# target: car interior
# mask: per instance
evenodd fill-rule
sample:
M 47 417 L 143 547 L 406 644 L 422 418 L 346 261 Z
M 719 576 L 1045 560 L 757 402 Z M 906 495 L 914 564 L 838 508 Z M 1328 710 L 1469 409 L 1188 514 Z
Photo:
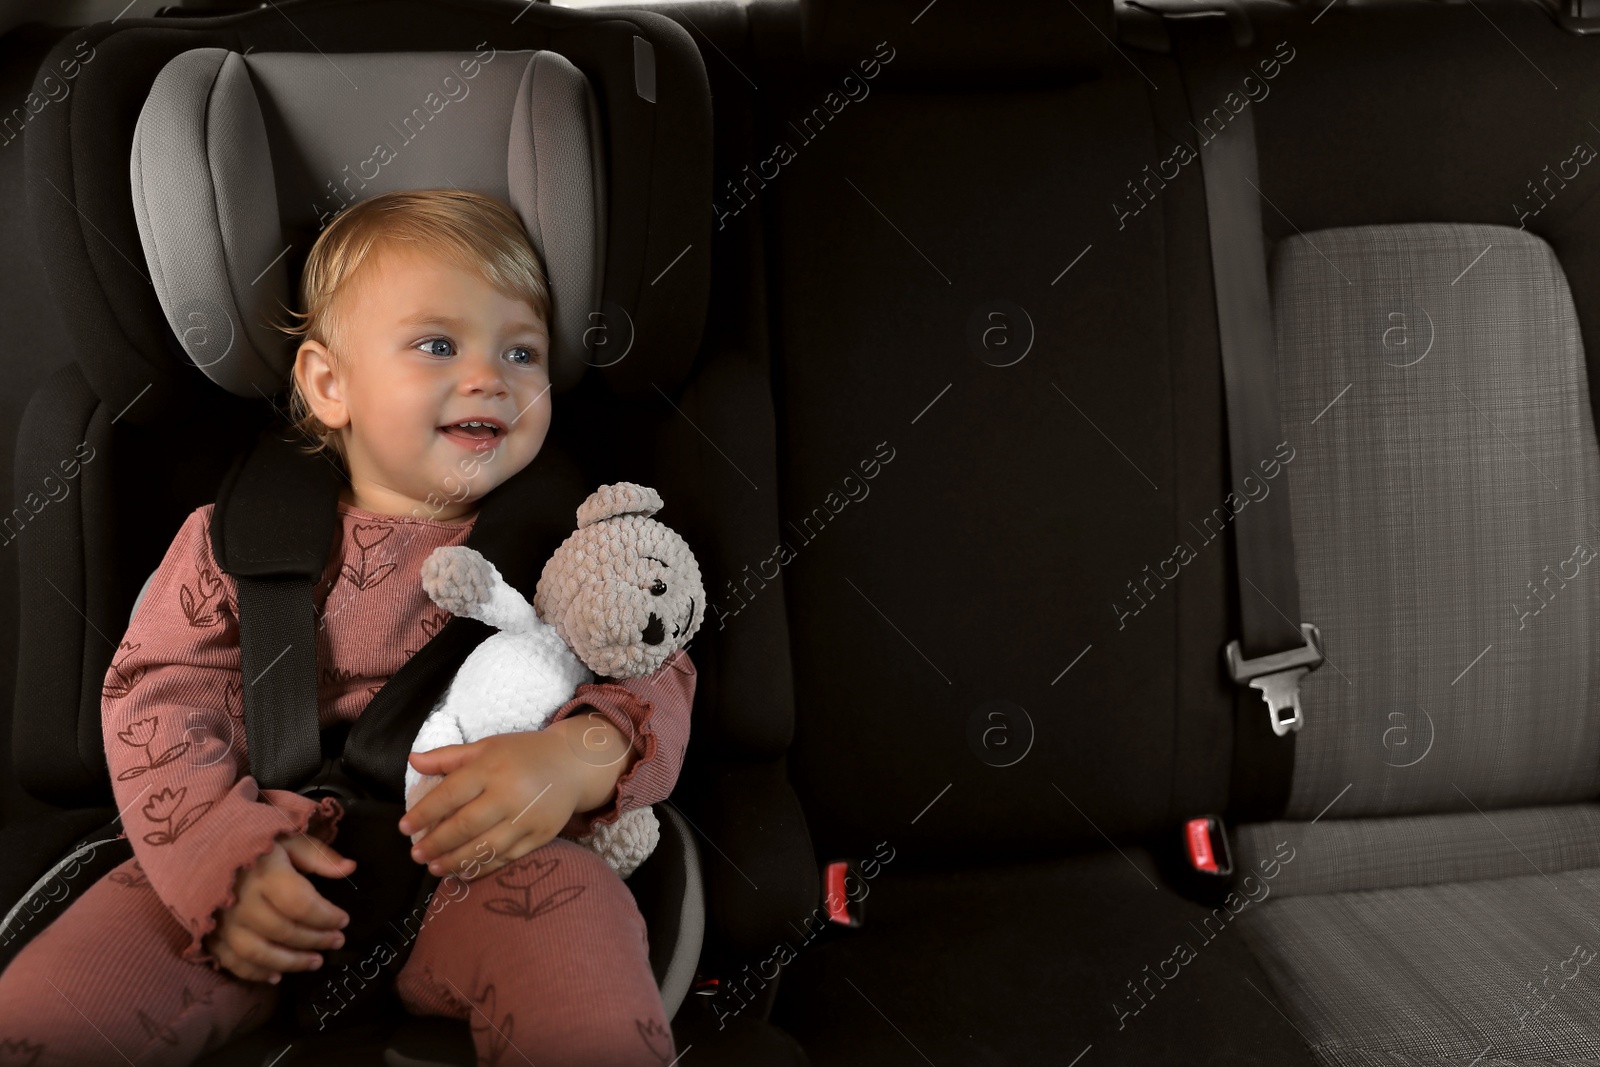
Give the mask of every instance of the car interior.
M 102 697 L 140 593 L 186 515 L 215 501 L 239 550 L 271 554 L 309 512 L 265 509 L 256 490 L 294 465 L 275 450 L 292 354 L 266 317 L 294 294 L 315 236 L 343 207 L 388 190 L 453 186 L 502 198 L 546 261 L 553 295 L 550 459 L 488 527 L 510 581 L 531 587 L 585 492 L 619 480 L 653 486 L 700 563 L 707 599 L 689 746 L 651 857 L 630 879 L 681 1064 L 1498 1066 L 1600 1063 L 1600 798 L 1600 577 L 1600 457 L 1585 337 L 1600 331 L 1600 91 L 1600 6 L 1588 0 L 354 0 L 77 0 L 60 6 L 0 1 L 0 297 L 15 359 L 0 394 L 0 688 L 9 725 L 0 732 L 0 969 L 132 850 L 113 797 L 101 732 Z M 378 1019 L 318 1031 L 287 1010 L 204 1054 L 203 1065 L 479 1063 L 466 1020 L 408 1016 L 394 1001 Z M 362 714 L 421 711 L 482 632 L 449 625 Z M 49 1062 L 11 1033 L 0 1002 L 0 1062 Z M 532 1034 L 497 1062 L 542 1062 Z

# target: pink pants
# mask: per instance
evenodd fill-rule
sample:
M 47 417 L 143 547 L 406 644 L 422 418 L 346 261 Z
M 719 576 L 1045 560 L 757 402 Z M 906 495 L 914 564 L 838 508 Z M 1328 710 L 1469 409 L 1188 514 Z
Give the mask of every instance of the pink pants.
M 480 1065 L 661 1067 L 675 1059 L 675 1046 L 649 962 L 645 923 L 623 881 L 590 849 L 559 837 L 491 874 L 449 888 L 442 882 L 395 986 L 410 1013 L 469 1019 Z M 95 884 L 29 943 L 0 976 L 0 1061 L 35 1064 L 185 1064 L 265 1022 L 276 1006 L 279 989 L 179 958 L 190 937 L 156 896 L 135 860 L 129 860 Z

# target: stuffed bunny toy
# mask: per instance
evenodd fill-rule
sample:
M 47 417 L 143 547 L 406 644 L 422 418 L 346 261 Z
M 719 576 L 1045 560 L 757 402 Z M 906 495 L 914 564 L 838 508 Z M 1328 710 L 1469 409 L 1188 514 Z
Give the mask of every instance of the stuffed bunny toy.
M 471 652 L 420 729 L 412 752 L 470 742 L 492 734 L 540 729 L 595 674 L 613 678 L 648 676 L 696 633 L 704 617 L 705 597 L 696 559 L 678 533 L 650 517 L 664 505 L 655 490 L 631 482 L 603 485 L 577 509 L 578 527 L 545 563 L 532 605 L 478 552 L 465 546 L 438 547 L 421 566 L 422 585 L 434 602 L 451 613 L 475 618 L 498 629 Z M 652 808 L 633 809 L 576 840 L 600 854 L 624 880 L 655 849 L 660 829 Z M 406 803 L 409 811 L 442 777 L 421 774 L 407 764 Z

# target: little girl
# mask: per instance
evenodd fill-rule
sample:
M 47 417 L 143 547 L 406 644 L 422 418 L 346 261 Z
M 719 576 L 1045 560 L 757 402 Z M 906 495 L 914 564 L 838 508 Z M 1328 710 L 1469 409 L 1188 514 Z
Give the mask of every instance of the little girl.
M 305 875 L 360 878 L 356 863 L 337 852 L 338 800 L 256 787 L 246 754 L 235 583 L 211 557 L 208 503 L 188 516 L 152 579 L 103 682 L 103 736 L 117 803 L 136 856 L 89 888 L 0 973 L 0 1047 L 33 1064 L 185 1064 L 264 1022 L 276 1005 L 282 973 L 320 967 L 319 949 L 340 948 L 349 916 L 320 895 Z M 421 589 L 420 564 L 437 546 L 466 544 L 482 497 L 534 459 L 550 426 L 548 296 L 544 273 L 516 215 L 502 202 L 472 192 L 432 190 L 383 194 L 345 209 L 319 236 L 304 268 L 293 414 L 345 476 L 332 555 L 315 594 L 320 725 L 353 721 L 386 680 L 450 618 Z M 444 878 L 395 986 L 408 1012 L 469 1019 L 480 1064 L 661 1065 L 675 1059 L 675 1046 L 648 959 L 647 931 L 628 888 L 597 854 L 569 839 L 670 794 L 686 748 L 696 673 L 682 650 L 650 677 L 582 686 L 544 730 L 491 737 L 411 756 L 414 768 L 446 778 L 395 827 L 398 835 L 425 829 L 411 856 Z

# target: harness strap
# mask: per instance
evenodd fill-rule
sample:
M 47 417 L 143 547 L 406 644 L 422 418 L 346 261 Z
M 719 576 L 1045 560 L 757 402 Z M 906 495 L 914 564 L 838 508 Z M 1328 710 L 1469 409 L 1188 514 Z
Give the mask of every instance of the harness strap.
M 326 459 L 301 452 L 284 426 L 278 424 L 263 431 L 255 446 L 238 458 L 221 485 L 211 527 L 212 548 L 219 566 L 238 584 L 245 727 L 252 772 L 262 788 L 302 789 L 326 771 L 317 712 L 317 671 L 313 590 L 326 568 L 337 523 L 336 507 L 343 476 Z M 403 801 L 406 762 L 420 726 L 468 655 L 494 629 L 474 618 L 454 616 L 387 681 L 348 730 L 339 768 L 373 798 Z M 576 507 L 586 497 L 585 480 L 550 442 L 528 465 L 484 496 L 467 545 L 482 553 L 515 588 L 532 590 L 545 563 L 575 527 Z
M 339 486 L 338 472 L 322 459 L 298 453 L 279 427 L 268 427 L 252 450 L 238 457 L 221 484 L 211 523 L 212 549 L 219 566 L 236 580 L 242 669 L 243 715 L 252 774 L 261 788 L 296 789 L 318 772 L 323 763 L 318 720 L 316 643 L 313 588 L 323 573 L 331 548 Z

